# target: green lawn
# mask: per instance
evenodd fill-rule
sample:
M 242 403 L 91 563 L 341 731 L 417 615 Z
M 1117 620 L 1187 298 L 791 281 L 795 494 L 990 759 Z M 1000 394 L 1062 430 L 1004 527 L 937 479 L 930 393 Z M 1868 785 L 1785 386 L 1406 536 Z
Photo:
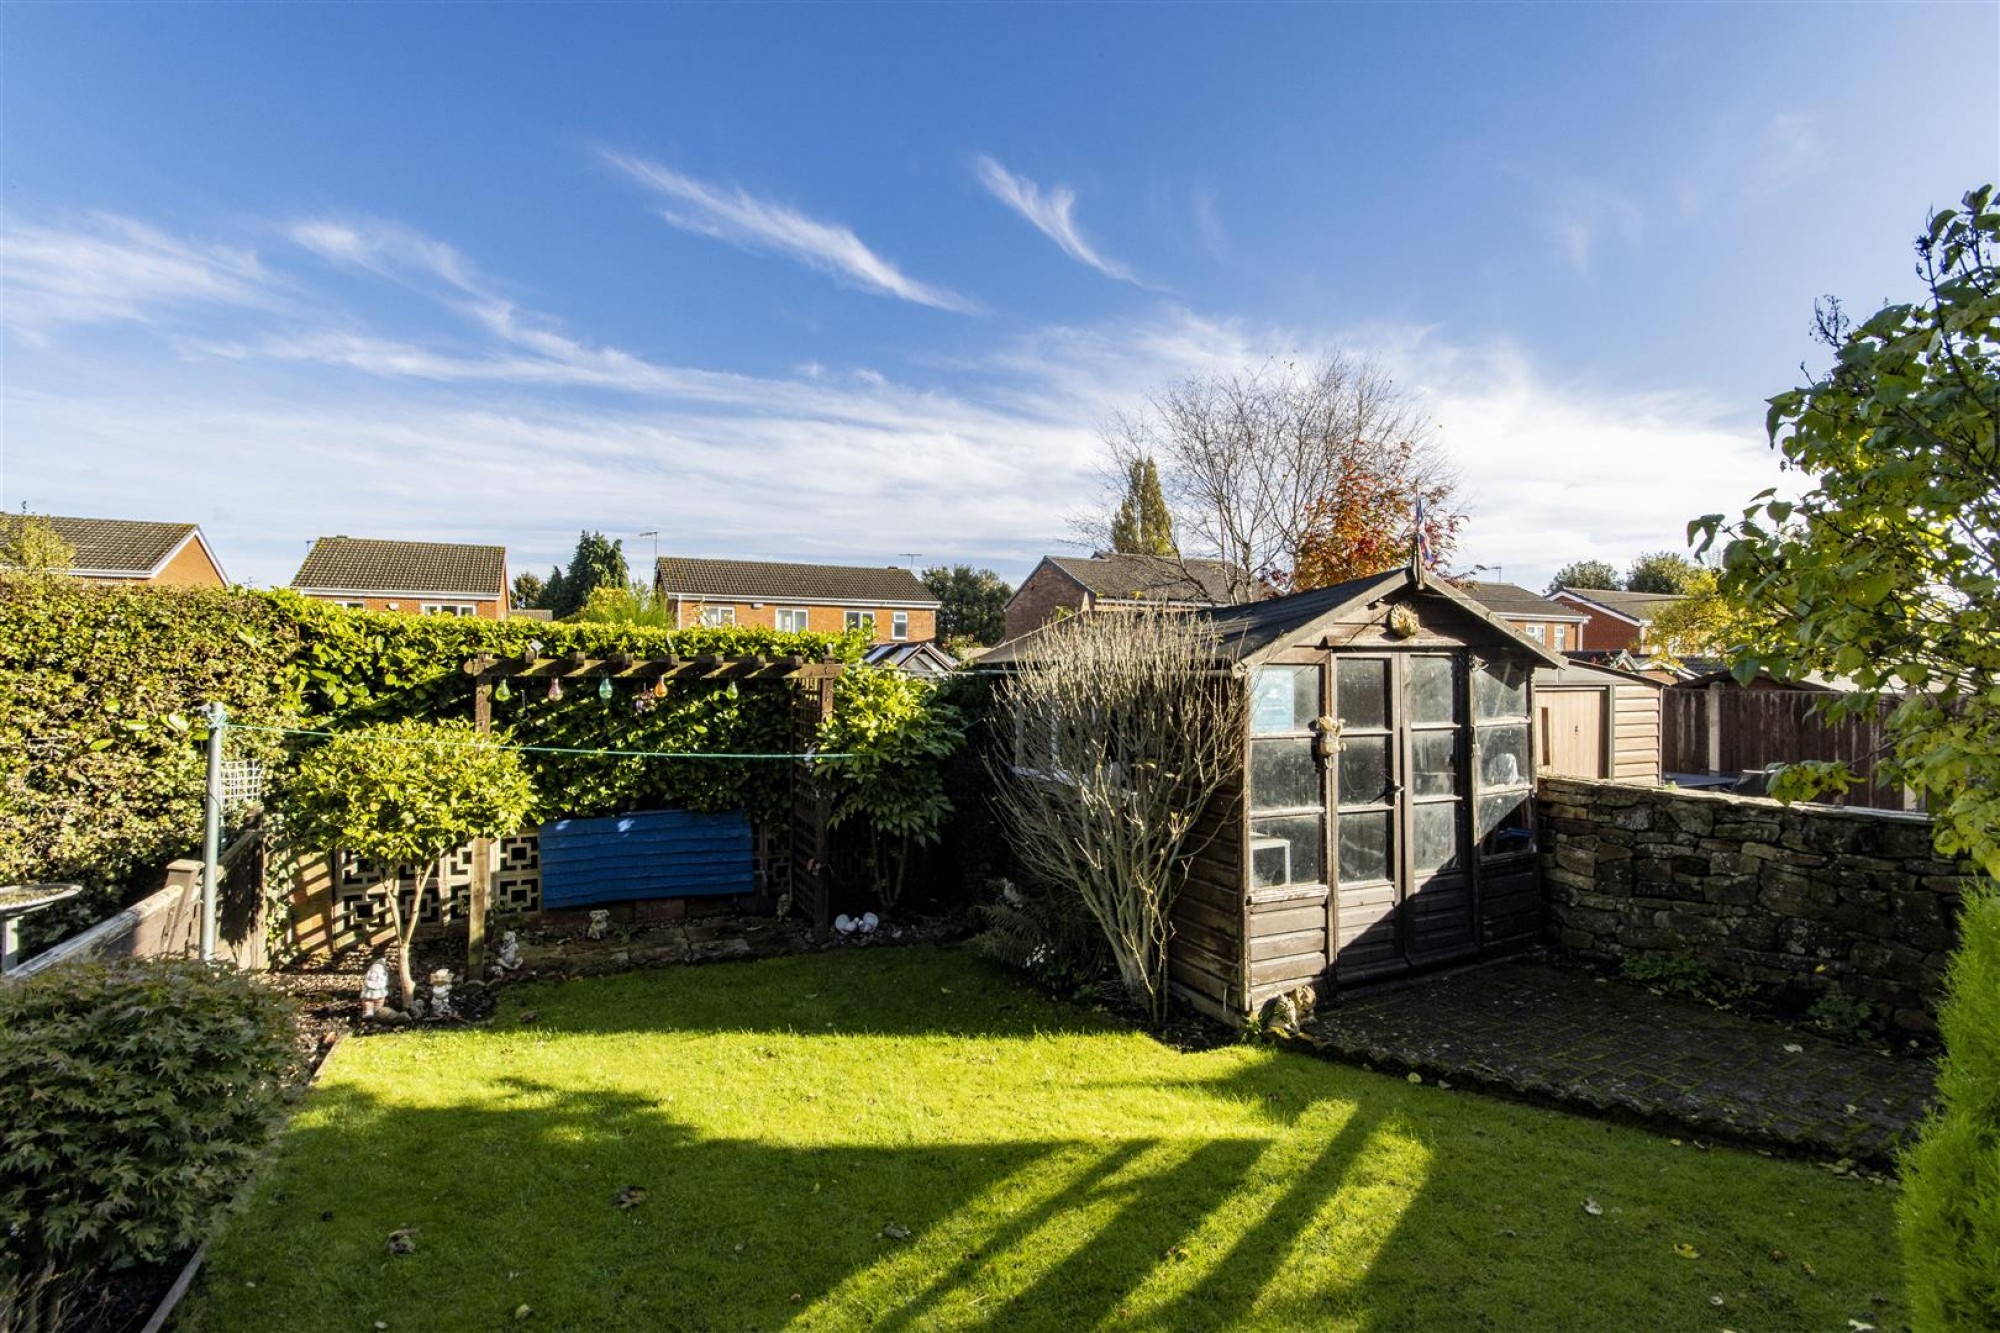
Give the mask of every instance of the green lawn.
M 512 990 L 492 1027 L 345 1042 L 287 1134 L 277 1166 L 227 1230 L 179 1327 L 199 1329 L 503 1329 L 526 1304 L 530 1329 L 1038 1328 L 1837 1330 L 1853 1318 L 1893 1330 L 1900 1317 L 1889 1190 L 1745 1152 L 1697 1150 L 1644 1132 L 1378 1076 L 1258 1045 L 1182 1054 L 1082 1009 L 1052 1003 L 963 951 L 922 947 L 668 970 Z M 389 1232 L 414 1227 L 416 1252 L 390 1257 Z M 629 1212 L 613 1200 L 629 1184 L 648 1192 Z

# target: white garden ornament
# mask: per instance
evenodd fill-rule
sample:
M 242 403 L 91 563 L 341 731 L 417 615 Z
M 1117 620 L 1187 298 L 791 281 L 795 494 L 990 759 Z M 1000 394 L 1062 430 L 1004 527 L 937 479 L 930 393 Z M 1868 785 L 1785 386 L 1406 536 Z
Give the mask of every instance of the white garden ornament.
M 389 981 L 388 971 L 384 962 L 377 960 L 370 964 L 364 975 L 361 992 L 362 1014 L 364 1018 L 373 1017 L 382 1006 L 388 995 Z

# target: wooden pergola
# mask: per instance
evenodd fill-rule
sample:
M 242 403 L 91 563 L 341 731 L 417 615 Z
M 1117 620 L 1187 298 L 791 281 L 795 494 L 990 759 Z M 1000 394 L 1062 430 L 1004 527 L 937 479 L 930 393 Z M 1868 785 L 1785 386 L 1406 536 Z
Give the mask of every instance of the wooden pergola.
M 491 732 L 493 687 L 501 680 L 620 681 L 648 690 L 660 682 L 723 683 L 787 683 L 795 689 L 789 741 L 793 755 L 804 755 L 833 710 L 834 684 L 846 667 L 830 651 L 816 661 L 799 655 L 695 656 L 638 656 L 621 652 L 594 658 L 578 651 L 555 657 L 542 656 L 539 643 L 531 641 L 528 652 L 504 659 L 485 653 L 465 661 L 463 671 L 474 680 L 474 723 L 482 736 Z M 788 876 L 794 907 L 804 912 L 816 932 L 827 930 L 830 911 L 826 880 L 828 804 L 811 779 L 810 767 L 802 759 L 792 765 L 793 799 Z M 490 842 L 475 840 L 468 920 L 468 976 L 477 977 L 483 972 L 486 922 L 490 899 Z

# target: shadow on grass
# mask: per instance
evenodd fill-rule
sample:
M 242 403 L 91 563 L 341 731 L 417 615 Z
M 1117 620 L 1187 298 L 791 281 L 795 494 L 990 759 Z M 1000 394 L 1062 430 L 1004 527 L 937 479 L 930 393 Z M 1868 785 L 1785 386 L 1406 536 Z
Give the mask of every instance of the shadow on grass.
M 1885 1200 L 1777 1162 L 1684 1153 L 1632 1131 L 1375 1077 L 1273 1049 L 1175 1053 L 1082 1008 L 1051 1004 L 963 952 L 913 948 L 633 974 L 511 992 L 493 1028 L 403 1035 L 344 1052 L 286 1138 L 280 1164 L 216 1250 L 187 1329 L 506 1328 L 524 1305 L 537 1328 L 752 1329 L 1348 1329 L 1631 1327 L 1713 1329 L 1717 1294 L 1747 1327 L 1834 1327 L 1872 1312 L 1861 1292 L 1894 1286 Z M 1774 1248 L 1814 1261 L 1821 1275 L 1762 1268 Z M 416 1252 L 391 1257 L 386 1238 L 409 1227 Z M 617 1206 L 628 1185 L 647 1191 L 635 1208 Z
M 284 1170 L 236 1221 L 186 1326 L 215 1329 L 350 1327 L 381 1318 L 393 1326 L 490 1327 L 526 1304 L 540 1326 L 684 1328 L 853 1327 L 1086 1327 L 1112 1315 L 1176 1256 L 1235 1191 L 1267 1145 L 1257 1139 L 998 1142 L 897 1147 L 805 1147 L 703 1137 L 644 1098 L 504 1080 L 502 1094 L 485 1105 L 392 1106 L 353 1086 L 329 1087 L 286 1144 Z M 1366 1127 L 1357 1117 L 1201 1286 L 1200 1301 L 1225 1324 L 1251 1306 L 1287 1235 L 1335 1192 Z M 415 1253 L 391 1257 L 385 1242 L 400 1227 L 414 1235 Z M 639 1185 L 644 1201 L 621 1209 L 618 1191 Z

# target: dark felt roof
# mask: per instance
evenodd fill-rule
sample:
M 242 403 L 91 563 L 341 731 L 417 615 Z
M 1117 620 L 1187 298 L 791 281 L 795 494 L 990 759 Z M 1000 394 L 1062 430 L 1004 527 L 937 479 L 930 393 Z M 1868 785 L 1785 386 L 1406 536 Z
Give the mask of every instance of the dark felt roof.
M 1458 584 L 1461 591 L 1491 611 L 1506 617 L 1518 619 L 1557 619 L 1580 620 L 1587 618 L 1587 613 L 1570 604 L 1552 601 L 1517 585 L 1499 582 L 1465 581 Z
M 148 574 L 195 530 L 196 524 L 60 516 L 27 515 L 46 523 L 74 549 L 73 571 L 138 577 Z M 23 515 L 0 515 L 0 528 L 10 529 Z
M 1047 557 L 1048 561 L 1076 580 L 1096 597 L 1111 600 L 1181 602 L 1206 605 L 1226 604 L 1234 600 L 1234 570 L 1224 561 L 1127 554 L 1089 557 Z
M 1595 589 L 1565 589 L 1559 590 L 1573 597 L 1584 599 L 1638 622 L 1646 623 L 1665 605 L 1683 600 L 1682 595 Z
M 481 597 L 500 597 L 506 581 L 505 548 L 501 546 L 371 539 L 338 536 L 318 538 L 290 586 L 303 590 L 476 594 Z
M 792 600 L 853 603 L 858 605 L 907 604 L 936 607 L 940 602 L 909 569 L 897 566 L 857 566 L 662 556 L 657 561 L 657 588 L 662 595 L 720 600 L 777 602 Z

